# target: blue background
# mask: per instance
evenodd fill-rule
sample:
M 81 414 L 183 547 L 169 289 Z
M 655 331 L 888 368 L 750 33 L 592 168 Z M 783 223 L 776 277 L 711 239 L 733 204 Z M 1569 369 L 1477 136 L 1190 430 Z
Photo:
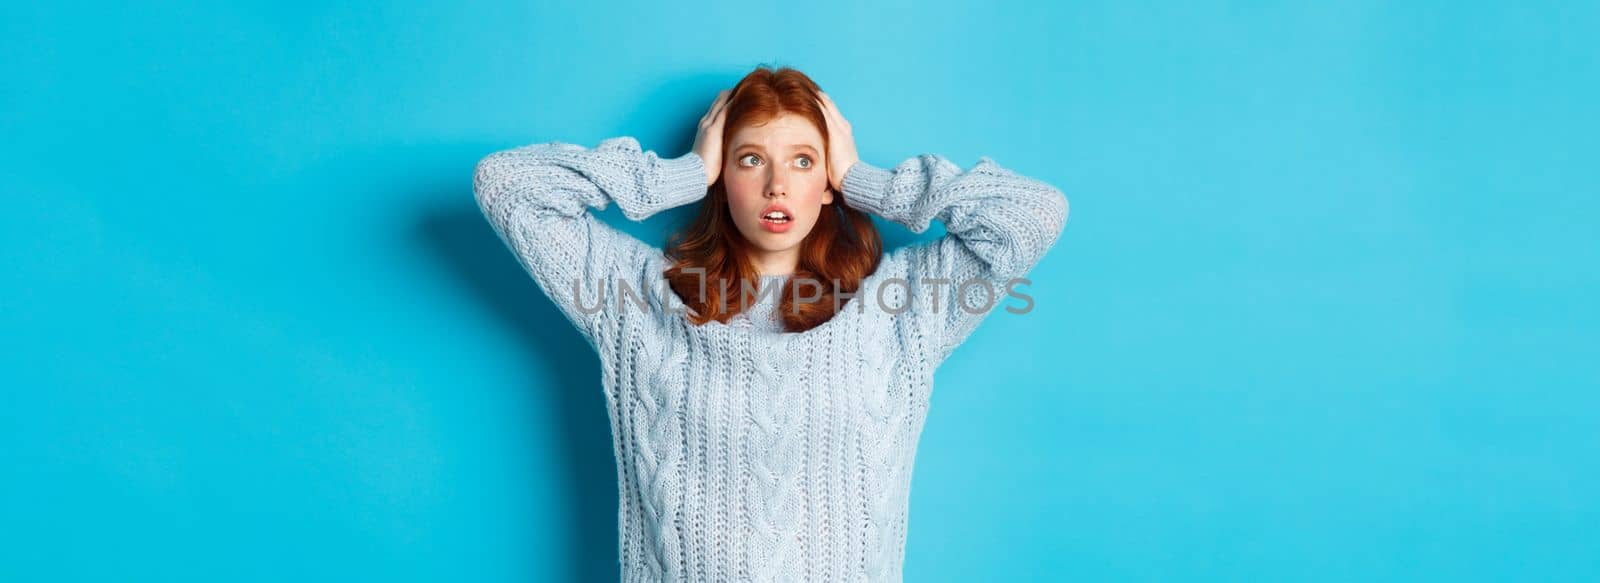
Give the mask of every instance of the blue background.
M 0 311 L 0 580 L 604 580 L 615 576 L 615 473 L 595 359 L 499 242 L 471 199 L 472 164 L 493 150 L 552 139 L 588 144 L 624 133 L 665 155 L 687 152 L 695 122 L 713 96 L 759 63 L 794 65 L 814 76 L 853 123 L 864 159 L 884 166 L 929 151 L 971 166 L 980 154 L 1063 188 L 1073 205 L 1065 235 L 1032 274 L 1036 309 L 1025 317 L 997 312 L 940 371 L 917 463 L 906 573 L 910 581 L 1035 580 L 1600 580 L 1600 344 L 1597 340 L 1598 11 L 1594 3 L 1334 3 L 1318 7 L 1268 3 L 777 3 L 574 5 L 432 2 L 359 6 L 334 3 L 7 3 L 0 11 L 0 258 L 5 286 Z M 605 219 L 657 244 L 685 211 L 629 225 L 613 207 Z M 884 226 L 895 246 L 917 236 Z

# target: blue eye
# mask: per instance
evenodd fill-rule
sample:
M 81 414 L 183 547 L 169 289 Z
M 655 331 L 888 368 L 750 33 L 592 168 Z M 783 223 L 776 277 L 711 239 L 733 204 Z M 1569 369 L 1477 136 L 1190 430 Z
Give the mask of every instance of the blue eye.
M 746 154 L 740 158 L 742 164 L 744 160 L 753 158 L 759 161 L 759 156 L 752 154 Z M 756 163 L 751 163 L 746 165 L 753 165 Z
M 802 163 L 800 167 L 803 168 L 811 168 L 812 162 L 810 158 L 805 156 L 801 156 L 798 161 Z

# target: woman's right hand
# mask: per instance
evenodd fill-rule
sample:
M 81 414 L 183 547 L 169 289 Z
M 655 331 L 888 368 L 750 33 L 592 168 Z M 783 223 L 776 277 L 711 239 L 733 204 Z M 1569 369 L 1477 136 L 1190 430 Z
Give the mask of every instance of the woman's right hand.
M 715 183 L 722 168 L 722 149 L 725 114 L 725 110 L 731 90 L 722 90 L 699 122 L 699 127 L 692 151 L 702 159 L 706 170 L 708 186 Z
M 844 179 L 848 172 L 859 160 L 851 127 L 829 95 L 819 91 L 818 98 L 822 107 L 829 137 L 827 160 L 830 186 L 837 192 L 843 192 Z

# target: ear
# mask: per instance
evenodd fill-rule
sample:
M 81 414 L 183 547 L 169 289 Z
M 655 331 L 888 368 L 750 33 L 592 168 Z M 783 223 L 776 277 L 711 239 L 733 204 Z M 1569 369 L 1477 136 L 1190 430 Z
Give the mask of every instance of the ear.
M 824 196 L 822 202 L 825 205 L 834 203 L 834 190 L 830 187 L 825 189 Z

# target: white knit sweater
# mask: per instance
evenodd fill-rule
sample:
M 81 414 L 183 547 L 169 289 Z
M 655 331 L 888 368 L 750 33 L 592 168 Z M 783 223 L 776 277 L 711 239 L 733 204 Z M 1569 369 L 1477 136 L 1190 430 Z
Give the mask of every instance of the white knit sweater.
M 477 163 L 474 181 L 476 201 L 498 234 L 537 283 L 598 352 L 618 469 L 620 569 L 624 581 L 899 581 L 907 537 L 909 488 L 916 448 L 927 410 L 934 370 L 995 307 L 1028 308 L 1006 300 L 1008 282 L 1027 273 L 1060 236 L 1069 210 L 1059 189 L 1000 167 L 986 156 L 966 172 L 938 155 L 919 155 L 886 170 L 860 161 L 845 175 L 843 201 L 920 233 L 938 218 L 948 233 L 939 240 L 892 249 L 835 318 L 804 333 L 784 333 L 742 314 L 726 323 L 690 324 L 681 312 L 682 303 L 665 285 L 663 252 L 605 224 L 589 212 L 615 202 L 632 221 L 701 199 L 707 192 L 703 162 L 695 153 L 663 159 L 626 136 L 605 140 L 592 149 L 557 141 L 494 152 Z M 956 304 L 956 286 L 981 280 L 992 285 L 993 299 L 982 285 L 963 285 L 965 310 Z

